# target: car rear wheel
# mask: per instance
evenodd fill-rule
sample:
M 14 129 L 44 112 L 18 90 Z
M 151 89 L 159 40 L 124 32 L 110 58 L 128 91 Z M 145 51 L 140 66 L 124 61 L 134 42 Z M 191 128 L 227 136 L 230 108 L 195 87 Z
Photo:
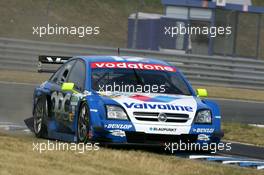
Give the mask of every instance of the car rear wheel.
M 37 103 L 34 110 L 33 118 L 33 122 L 34 132 L 37 138 L 38 137 L 44 137 L 46 134 L 46 127 L 44 123 L 44 119 L 47 117 L 48 113 L 47 105 L 47 101 L 42 98 L 40 98 L 37 102 Z
M 78 118 L 78 123 L 77 132 L 78 142 L 87 142 L 89 139 L 90 121 L 90 118 L 88 108 L 86 103 L 83 103 L 81 106 Z

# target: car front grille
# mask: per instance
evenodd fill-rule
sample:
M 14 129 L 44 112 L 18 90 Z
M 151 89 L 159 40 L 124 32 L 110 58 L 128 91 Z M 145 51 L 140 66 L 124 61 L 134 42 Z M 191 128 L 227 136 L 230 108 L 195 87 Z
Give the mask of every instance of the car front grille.
M 134 112 L 133 114 L 136 120 L 142 121 L 159 122 L 158 115 L 159 117 L 159 113 L 155 112 Z M 184 123 L 188 121 L 189 119 L 189 115 L 187 114 L 183 114 L 167 113 L 163 113 L 166 114 L 167 118 L 166 122 L 167 122 Z

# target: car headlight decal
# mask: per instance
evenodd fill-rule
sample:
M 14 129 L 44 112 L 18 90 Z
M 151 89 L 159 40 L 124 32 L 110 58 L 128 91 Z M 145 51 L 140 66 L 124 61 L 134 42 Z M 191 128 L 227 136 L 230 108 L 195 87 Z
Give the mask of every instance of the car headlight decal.
M 115 105 L 106 105 L 107 118 L 110 119 L 124 120 L 128 120 L 128 117 L 126 113 L 122 107 Z
M 211 124 L 212 122 L 212 115 L 211 111 L 207 109 L 202 109 L 204 110 L 199 110 L 196 115 L 195 118 L 194 122 L 200 124 Z

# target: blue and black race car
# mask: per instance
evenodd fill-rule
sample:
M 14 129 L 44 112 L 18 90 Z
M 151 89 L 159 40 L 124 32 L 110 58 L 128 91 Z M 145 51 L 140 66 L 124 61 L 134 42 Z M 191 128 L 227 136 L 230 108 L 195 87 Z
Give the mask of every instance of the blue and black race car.
M 221 117 L 218 105 L 211 101 L 199 98 L 208 96 L 206 89 L 199 89 L 195 92 L 190 84 L 176 67 L 166 62 L 158 60 L 138 57 L 118 56 L 78 56 L 70 59 L 66 62 L 45 82 L 35 89 L 33 100 L 33 129 L 36 136 L 73 142 L 81 142 L 94 141 L 106 143 L 131 144 L 158 144 L 166 142 L 172 142 L 183 141 L 195 143 L 218 143 L 223 135 L 221 129 Z

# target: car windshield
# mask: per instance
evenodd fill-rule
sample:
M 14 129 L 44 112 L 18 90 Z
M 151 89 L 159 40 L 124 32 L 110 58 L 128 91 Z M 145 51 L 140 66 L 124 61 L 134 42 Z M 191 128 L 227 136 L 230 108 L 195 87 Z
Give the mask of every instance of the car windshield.
M 169 94 L 192 95 L 188 87 L 179 72 L 160 71 L 154 70 L 147 70 L 129 69 L 117 68 L 119 69 L 107 68 L 92 68 L 92 89 L 96 91 L 103 92 L 117 92 L 140 93 L 156 93 Z

